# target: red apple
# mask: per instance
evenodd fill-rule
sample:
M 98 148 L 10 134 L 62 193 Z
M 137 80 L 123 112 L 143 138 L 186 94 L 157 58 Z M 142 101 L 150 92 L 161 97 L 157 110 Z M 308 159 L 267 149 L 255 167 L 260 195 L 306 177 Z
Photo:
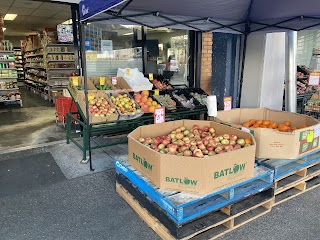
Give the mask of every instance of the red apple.
M 178 128 L 174 131 L 177 133 L 181 133 L 182 132 L 180 128 Z
M 237 140 L 237 136 L 232 134 L 230 136 L 230 140 L 232 140 L 236 141 Z
M 206 147 L 209 143 L 209 141 L 207 140 L 203 140 L 203 143 Z
M 159 137 L 157 137 L 154 139 L 154 143 L 158 145 L 162 142 L 162 139 Z
M 200 135 L 204 132 L 202 131 L 204 130 L 200 129 L 198 131 Z
M 145 139 L 145 143 L 150 144 L 154 143 L 153 142 L 153 139 L 152 141 L 151 137 L 146 137 Z
M 151 148 L 154 149 L 158 148 L 158 145 L 153 143 L 152 145 L 151 143 Z
M 196 143 L 198 145 L 203 144 L 202 140 L 197 140 Z
M 186 156 L 192 156 L 192 152 L 189 150 L 187 150 L 183 152 L 183 155 Z
M 203 129 L 204 130 L 202 131 L 209 132 L 210 127 L 208 126 L 204 126 Z
M 205 155 L 208 155 L 209 151 L 205 149 L 203 151 L 202 149 L 202 153 Z
M 218 154 L 220 151 L 224 151 L 223 150 L 221 146 L 217 146 L 219 147 L 215 148 L 215 152 Z
M 230 135 L 228 134 L 223 134 L 223 138 L 227 140 L 231 139 L 230 138 Z
M 164 139 L 162 143 L 163 145 L 168 146 L 166 145 L 170 144 L 170 140 L 166 139 Z
M 214 147 L 210 145 L 209 145 L 205 148 L 209 151 L 213 151 L 214 149 Z
M 200 150 L 205 150 L 206 148 L 206 146 L 202 143 L 203 144 L 199 144 L 198 147 Z
M 230 139 L 229 144 L 233 146 L 236 145 L 236 141 L 235 140 L 231 140 Z
M 234 150 L 239 149 L 241 149 L 241 145 L 237 144 L 234 146 Z
M 189 138 L 194 138 L 195 135 L 193 133 L 189 133 L 188 137 L 189 135 Z
M 200 135 L 199 130 L 198 129 L 194 129 L 192 132 L 195 136 Z
M 198 150 L 197 146 L 194 145 L 190 147 L 190 149 L 192 152 L 196 150 L 197 148 Z
M 172 144 L 168 145 L 168 152 L 171 153 L 175 153 L 177 151 L 178 147 L 176 144 Z
M 193 156 L 196 157 L 202 158 L 203 156 L 203 154 L 201 150 L 200 149 L 196 149 L 193 153 Z
M 194 129 L 199 129 L 199 126 L 197 125 L 195 125 L 191 128 Z
M 190 142 L 190 141 L 189 137 L 184 137 L 182 140 L 185 142 Z
M 191 140 L 190 143 L 192 146 L 198 145 L 197 144 L 195 140 Z
M 218 142 L 215 140 L 213 139 L 209 141 L 209 145 L 210 144 L 214 147 L 212 148 L 216 148 L 218 146 Z
M 220 150 L 218 154 L 221 154 L 227 152 L 223 150 L 221 152 Z
M 178 140 L 177 143 L 178 146 L 182 146 L 186 143 L 182 140 Z

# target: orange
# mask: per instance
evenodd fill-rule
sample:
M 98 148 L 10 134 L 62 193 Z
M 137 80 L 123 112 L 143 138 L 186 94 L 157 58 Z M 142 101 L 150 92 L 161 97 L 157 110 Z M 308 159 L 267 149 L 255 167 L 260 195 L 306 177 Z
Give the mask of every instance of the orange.
M 263 120 L 262 123 L 263 125 L 268 126 L 270 123 L 270 121 L 268 120 Z
M 279 131 L 283 132 L 287 132 L 288 128 L 286 125 L 280 124 L 278 127 Z
M 251 119 L 247 122 L 251 123 L 251 125 L 253 125 L 257 122 L 256 121 L 255 119 Z
M 149 108 L 149 112 L 153 113 L 155 109 L 155 106 L 150 106 Z
M 150 96 L 147 100 L 148 102 L 152 102 L 153 100 Z
M 146 103 L 148 99 L 145 95 L 143 98 L 142 96 L 141 102 Z
M 264 125 L 260 125 L 260 128 L 266 128 L 268 127 Z
M 252 145 L 252 143 L 251 139 L 245 139 L 245 143 L 248 144 Z
M 145 96 L 149 96 L 149 91 L 147 90 L 145 90 L 141 92 L 141 95 Z
M 260 124 L 259 125 L 262 123 L 262 120 L 258 120 L 257 119 L 256 124 Z
M 285 121 L 283 124 L 288 127 L 292 126 L 291 125 L 291 122 L 289 121 Z
M 155 101 L 153 101 L 152 104 L 153 106 L 157 106 L 159 104 Z
M 272 126 L 273 130 L 274 129 L 278 128 L 278 124 L 277 123 L 273 123 L 269 125 Z
M 241 125 L 244 127 L 249 127 L 253 124 L 248 123 L 250 122 L 246 122 Z
M 251 127 L 256 128 L 258 128 L 260 125 L 256 123 Z
M 273 125 L 271 124 L 266 127 L 272 129 L 273 129 Z
M 147 106 L 151 106 L 153 104 L 149 101 L 147 101 L 146 104 Z
M 145 104 L 143 102 L 139 102 L 139 105 L 142 106 Z

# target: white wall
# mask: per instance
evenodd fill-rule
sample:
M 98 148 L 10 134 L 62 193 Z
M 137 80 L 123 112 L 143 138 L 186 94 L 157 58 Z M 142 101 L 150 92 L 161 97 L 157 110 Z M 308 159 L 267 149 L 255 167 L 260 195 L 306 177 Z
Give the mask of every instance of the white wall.
M 249 34 L 248 37 L 245 66 L 244 71 L 244 78 L 241 102 L 241 107 L 266 107 L 277 110 L 281 110 L 283 103 L 283 96 L 285 73 L 285 33 L 272 33 L 264 34 L 260 33 L 258 34 Z

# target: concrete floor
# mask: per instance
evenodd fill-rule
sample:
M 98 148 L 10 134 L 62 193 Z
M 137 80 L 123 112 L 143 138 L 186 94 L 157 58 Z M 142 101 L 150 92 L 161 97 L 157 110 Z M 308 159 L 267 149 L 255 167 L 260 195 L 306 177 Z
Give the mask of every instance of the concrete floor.
M 22 95 L 23 106 L 22 108 L 18 105 L 0 105 L 0 131 L 1 135 L 0 142 L 0 151 L 6 150 L 14 148 L 46 143 L 65 139 L 65 131 L 61 123 L 56 127 L 55 120 L 55 107 L 48 101 L 43 100 L 42 98 L 31 93 L 21 86 L 20 91 Z
M 137 239 L 141 240 L 160 239 L 118 195 L 115 191 L 115 174 L 113 162 L 117 152 L 125 153 L 128 145 L 121 145 L 95 150 L 92 156 L 94 172 L 89 171 L 89 165 L 80 164 L 81 158 L 81 151 L 72 144 L 59 143 L 59 144 L 17 152 L 8 153 L 0 155 L 0 161 L 4 161 L 43 152 L 50 152 L 61 169 L 67 180 L 46 186 L 23 191 L 17 194 L 0 198 L 0 235 L 2 240 L 57 239 L 65 240 L 72 239 L 109 239 L 122 240 Z M 268 214 L 231 232 L 220 239 L 233 240 L 280 240 L 284 239 L 297 240 L 314 240 L 319 239 L 320 229 L 319 209 L 320 203 L 320 192 L 317 188 L 275 207 Z

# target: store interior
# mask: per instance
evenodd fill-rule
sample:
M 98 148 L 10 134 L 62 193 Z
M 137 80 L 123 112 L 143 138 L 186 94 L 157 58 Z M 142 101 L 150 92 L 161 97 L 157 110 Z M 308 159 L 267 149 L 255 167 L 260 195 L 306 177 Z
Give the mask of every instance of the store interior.
M 64 125 L 59 122 L 56 125 L 56 99 L 66 96 L 70 96 L 67 89 L 70 77 L 80 75 L 79 47 L 72 35 L 72 10 L 69 4 L 22 0 L 9 0 L 0 2 L 0 16 L 5 17 L 2 23 L 2 38 L 0 50 L 0 106 L 1 120 L 0 125 L 5 134 L 11 141 L 0 142 L 0 148 L 8 148 L 14 146 L 23 146 L 29 143 L 29 138 L 34 143 L 50 142 L 65 139 Z M 135 68 L 146 74 L 152 73 L 161 76 L 174 87 L 188 87 L 190 71 L 190 31 L 171 29 L 164 27 L 155 29 L 136 25 L 107 25 L 97 22 L 85 24 L 85 36 L 87 76 L 90 78 L 104 76 L 116 76 L 119 68 Z M 309 84 L 309 76 L 313 69 L 319 69 L 320 31 L 310 30 L 298 31 L 297 66 L 297 100 L 298 112 L 318 117 L 318 112 L 314 106 L 320 105 L 320 99 L 310 99 L 319 89 L 318 85 L 313 86 Z M 146 59 L 143 59 L 143 48 L 140 43 L 145 39 L 146 43 Z M 18 142 L 14 136 L 21 135 L 22 128 L 23 135 Z M 16 135 L 11 132 L 16 130 Z

